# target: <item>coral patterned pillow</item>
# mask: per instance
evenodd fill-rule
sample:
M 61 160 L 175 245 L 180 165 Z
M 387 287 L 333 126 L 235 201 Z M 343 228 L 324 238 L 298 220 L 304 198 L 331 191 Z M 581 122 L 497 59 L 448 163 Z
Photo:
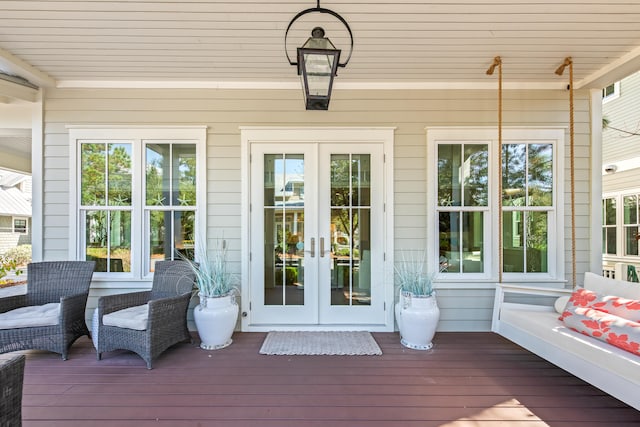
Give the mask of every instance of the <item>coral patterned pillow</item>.
M 602 297 L 599 297 L 595 302 L 591 304 L 591 307 L 599 311 L 615 315 L 634 322 L 640 322 L 640 301 L 627 299 L 615 296 L 606 296 Z
M 630 321 L 617 316 L 587 307 L 571 306 L 563 314 L 564 318 L 563 321 L 569 328 L 585 335 L 593 337 L 640 356 L 640 323 Z
M 559 319 L 559 320 L 563 320 L 575 310 L 575 309 L 580 307 L 585 308 L 589 307 L 598 299 L 599 295 L 595 292 L 582 288 L 580 288 L 574 291 L 566 305 Z

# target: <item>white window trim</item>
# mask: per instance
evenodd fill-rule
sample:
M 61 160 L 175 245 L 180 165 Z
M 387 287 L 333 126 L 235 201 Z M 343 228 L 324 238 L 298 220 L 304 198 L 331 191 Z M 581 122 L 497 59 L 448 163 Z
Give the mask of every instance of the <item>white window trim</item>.
M 502 144 L 517 141 L 524 141 L 530 143 L 535 141 L 553 143 L 553 195 L 554 208 L 548 222 L 549 233 L 556 236 L 548 240 L 548 273 L 503 273 L 503 281 L 530 283 L 564 281 L 564 199 L 561 193 L 564 187 L 564 127 L 502 127 Z M 497 164 L 498 132 L 497 127 L 427 127 L 426 131 L 427 147 L 427 231 L 427 252 L 429 272 L 437 272 L 438 268 L 439 239 L 438 234 L 438 219 L 435 208 L 437 201 L 437 146 L 438 142 L 454 143 L 485 142 L 489 144 L 489 160 Z M 485 244 L 485 273 L 440 274 L 434 281 L 457 287 L 468 287 L 470 280 L 476 282 L 496 282 L 498 278 L 498 256 L 497 258 L 499 220 L 496 214 L 499 171 L 494 164 L 489 171 L 489 195 L 488 199 L 490 219 L 485 222 L 485 234 L 489 239 Z
M 494 200 L 492 192 L 491 175 L 488 176 L 489 182 L 487 204 L 486 206 L 455 206 L 450 209 L 447 207 L 437 207 L 437 184 L 438 186 L 437 173 L 438 169 L 437 162 L 438 156 L 437 152 L 438 138 L 430 142 L 433 150 L 433 155 L 427 156 L 435 161 L 427 165 L 427 171 L 433 170 L 436 176 L 432 180 L 433 200 L 428 200 L 427 211 L 433 210 L 435 228 L 430 228 L 436 235 L 439 228 L 439 220 L 438 213 L 447 211 L 464 212 L 482 212 L 486 218 L 483 222 L 483 236 L 491 236 L 491 231 L 492 205 Z M 490 280 L 492 267 L 491 262 L 493 257 L 489 256 L 484 256 L 482 273 L 448 273 L 442 276 L 446 276 L 448 280 Z M 490 138 L 475 137 L 471 139 L 452 139 L 446 138 L 446 143 L 470 145 L 473 144 L 483 144 L 487 145 L 488 153 L 487 152 L 488 159 L 493 159 L 495 147 Z M 428 251 L 428 260 L 440 259 L 435 254 L 439 254 L 439 237 L 435 240 L 434 255 L 433 259 Z M 484 242 L 484 254 L 492 253 L 493 243 L 490 239 Z M 435 271 L 439 268 L 439 263 L 436 267 L 434 262 L 430 270 Z
M 602 103 L 604 104 L 620 97 L 621 93 L 620 92 L 620 81 L 616 81 L 618 82 L 613 83 L 614 89 L 613 93 L 607 96 L 603 96 L 602 99 Z M 603 93 L 606 88 L 607 87 L 612 85 L 607 85 L 606 87 L 602 89 Z
M 17 233 L 22 235 L 26 235 L 29 234 L 29 219 L 26 217 L 13 216 L 15 217 L 12 217 L 12 231 L 13 233 Z M 15 222 L 17 220 L 24 220 L 26 224 L 25 226 L 25 230 L 24 232 L 20 231 L 16 231 Z
M 602 200 L 607 199 L 614 199 L 616 202 L 616 223 L 615 227 L 616 231 L 616 254 L 602 254 L 603 260 L 605 262 L 632 262 L 637 263 L 640 259 L 640 255 L 625 255 L 626 247 L 624 216 L 624 197 L 629 196 L 640 196 L 640 188 L 633 188 L 620 191 L 604 193 L 602 196 Z
M 143 146 L 145 140 L 167 140 L 167 142 L 180 141 L 188 141 L 196 145 L 196 183 L 197 187 L 196 196 L 195 236 L 206 236 L 206 209 L 207 205 L 206 172 L 207 126 L 99 126 L 69 125 L 69 157 L 70 161 L 69 172 L 70 203 L 69 210 L 69 259 L 81 259 L 83 237 L 78 232 L 78 227 L 80 200 L 79 188 L 80 176 L 79 140 L 115 140 L 132 142 L 132 163 L 135 164 L 132 188 L 134 200 L 141 200 L 144 178 L 144 162 Z M 122 273 L 108 272 L 94 272 L 94 279 L 101 280 L 149 280 L 151 275 L 145 273 L 148 264 L 144 258 L 147 243 L 145 237 L 146 233 L 143 220 L 144 206 L 134 203 L 132 207 L 132 224 L 131 251 L 133 255 L 131 272 Z

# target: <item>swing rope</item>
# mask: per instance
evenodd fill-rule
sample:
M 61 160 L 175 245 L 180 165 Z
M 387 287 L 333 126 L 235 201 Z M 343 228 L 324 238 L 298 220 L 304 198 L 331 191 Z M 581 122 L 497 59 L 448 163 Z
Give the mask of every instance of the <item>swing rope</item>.
M 498 188 L 498 274 L 498 282 L 502 284 L 503 276 L 503 221 L 502 184 L 502 135 L 503 119 L 502 115 L 503 111 L 502 100 L 503 96 L 502 79 L 502 61 L 500 56 L 496 56 L 494 59 L 492 64 L 486 72 L 487 75 L 492 75 L 496 67 L 498 68 L 498 151 L 498 166 L 497 170 L 499 171 Z
M 558 75 L 562 75 L 566 67 L 569 66 L 569 97 L 570 129 L 570 193 L 571 215 L 571 241 L 572 271 L 572 288 L 575 289 L 577 285 L 576 280 L 577 275 L 576 268 L 576 248 L 575 215 L 575 172 L 574 137 L 575 133 L 574 126 L 574 95 L 573 72 L 573 62 L 571 57 L 565 57 L 563 64 L 554 72 Z

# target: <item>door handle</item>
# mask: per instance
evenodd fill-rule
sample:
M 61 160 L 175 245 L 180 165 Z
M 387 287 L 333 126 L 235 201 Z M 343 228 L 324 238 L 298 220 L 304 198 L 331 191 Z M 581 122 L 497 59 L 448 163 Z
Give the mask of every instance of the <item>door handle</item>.
M 310 246 L 311 246 L 310 251 L 310 255 L 313 259 L 315 256 L 315 238 L 310 238 Z
M 324 257 L 325 256 L 324 241 L 324 237 L 321 237 L 320 240 L 320 257 Z

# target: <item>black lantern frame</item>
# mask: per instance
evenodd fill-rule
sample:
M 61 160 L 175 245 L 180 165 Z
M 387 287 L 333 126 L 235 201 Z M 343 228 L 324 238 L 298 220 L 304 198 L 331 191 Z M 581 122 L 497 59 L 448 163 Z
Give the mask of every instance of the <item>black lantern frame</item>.
M 332 10 L 320 7 L 320 0 L 317 0 L 317 6 L 299 12 L 290 22 L 285 33 L 285 53 L 290 64 L 297 67 L 297 71 L 301 78 L 304 91 L 306 110 L 328 110 L 334 78 L 337 74 L 337 68 L 346 66 L 350 59 L 353 51 L 353 37 L 351 29 L 345 19 Z M 315 27 L 312 32 L 312 37 L 308 39 L 302 47 L 297 48 L 297 62 L 292 61 L 288 53 L 287 46 L 288 33 L 294 22 L 303 16 L 312 13 L 323 13 L 331 15 L 340 21 L 346 28 L 350 37 L 350 51 L 345 61 L 341 64 L 340 59 L 341 50 L 335 48 L 329 39 L 324 37 L 324 30 L 319 27 Z M 317 73 L 311 69 L 307 68 L 307 58 L 324 58 L 329 68 L 329 72 Z M 329 78 L 323 83 L 322 91 L 314 90 L 314 83 Z M 324 48 L 317 48 L 318 44 L 325 44 Z

